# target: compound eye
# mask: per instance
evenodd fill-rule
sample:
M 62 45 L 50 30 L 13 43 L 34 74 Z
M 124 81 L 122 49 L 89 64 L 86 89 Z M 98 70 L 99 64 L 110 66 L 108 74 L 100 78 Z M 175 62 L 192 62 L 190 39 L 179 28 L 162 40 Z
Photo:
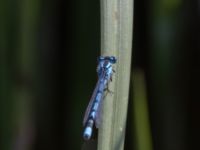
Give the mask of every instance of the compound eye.
M 103 56 L 100 56 L 98 59 L 99 62 L 105 59 Z
M 116 63 L 116 58 L 113 56 L 112 55 L 109 59 L 111 63 Z

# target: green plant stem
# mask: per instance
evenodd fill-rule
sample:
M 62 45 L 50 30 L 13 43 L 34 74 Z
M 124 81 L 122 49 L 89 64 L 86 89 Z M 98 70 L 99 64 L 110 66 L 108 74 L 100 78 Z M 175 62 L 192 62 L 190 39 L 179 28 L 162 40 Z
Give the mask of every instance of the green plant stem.
M 132 39 L 133 4 L 133 0 L 101 0 L 101 55 L 106 56 L 114 55 L 117 59 L 117 63 L 115 67 L 116 72 L 113 76 L 113 81 L 109 85 L 109 89 L 113 90 L 115 94 L 107 94 L 104 100 L 103 107 L 102 125 L 101 125 L 99 130 L 98 145 L 98 150 L 119 150 L 123 149 L 124 143 L 124 139 L 126 123 L 127 108 L 128 100 L 129 87 L 130 75 L 131 57 Z
M 136 149 L 139 150 L 151 150 L 153 149 L 152 144 L 152 140 L 150 126 L 150 122 L 149 118 L 148 109 L 147 97 L 145 81 L 144 73 L 142 70 L 138 70 L 138 69 L 134 71 L 134 82 L 132 82 L 134 91 L 133 90 L 134 95 L 133 100 L 132 99 L 133 103 L 134 124 L 135 122 L 134 129 L 135 127 L 134 134 L 135 138 L 136 142 L 135 141 Z

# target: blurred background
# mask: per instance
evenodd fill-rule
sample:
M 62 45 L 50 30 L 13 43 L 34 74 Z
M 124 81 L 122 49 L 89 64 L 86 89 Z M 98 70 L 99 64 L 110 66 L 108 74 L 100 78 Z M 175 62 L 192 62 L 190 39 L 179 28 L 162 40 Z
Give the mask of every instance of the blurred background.
M 96 71 L 97 58 L 100 54 L 100 2 L 92 0 L 75 0 L 71 1 L 57 0 L 0 0 L 0 150 L 61 150 L 68 149 L 79 150 L 84 144 L 82 137 L 82 122 L 83 116 L 97 79 Z M 200 149 L 199 141 L 200 129 L 200 101 L 199 89 L 200 81 L 200 71 L 199 67 L 200 61 L 200 0 L 135 0 L 134 11 L 133 49 L 132 64 L 132 70 L 130 86 L 130 94 L 125 143 L 125 149 L 130 150 L 183 150 Z

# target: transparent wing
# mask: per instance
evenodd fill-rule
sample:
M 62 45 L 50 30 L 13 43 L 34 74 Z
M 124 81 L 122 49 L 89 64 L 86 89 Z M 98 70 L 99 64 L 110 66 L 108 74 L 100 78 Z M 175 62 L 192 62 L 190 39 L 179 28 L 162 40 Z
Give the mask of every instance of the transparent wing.
M 86 121 L 87 121 L 91 110 L 95 99 L 96 99 L 97 91 L 99 90 L 100 82 L 101 79 L 104 78 L 105 74 L 104 71 L 100 76 L 97 83 L 92 95 L 92 96 L 86 110 L 83 121 L 83 125 L 85 125 Z
M 86 110 L 85 113 L 83 121 L 83 125 L 85 125 L 85 124 L 88 119 L 90 112 L 91 109 L 96 96 L 97 91 L 98 91 L 100 80 L 99 78 L 98 81 L 94 90 L 91 98 Z
M 96 128 L 100 128 L 99 127 L 102 121 L 102 114 L 103 102 L 104 98 L 107 94 L 107 91 L 106 94 L 103 94 L 101 98 L 101 102 L 100 100 L 99 105 L 97 112 L 96 113 L 95 124 Z M 108 82 L 107 78 L 106 80 L 105 78 L 106 82 L 105 81 L 104 86 L 103 90 L 105 90 Z M 104 93 L 106 92 L 102 92 Z

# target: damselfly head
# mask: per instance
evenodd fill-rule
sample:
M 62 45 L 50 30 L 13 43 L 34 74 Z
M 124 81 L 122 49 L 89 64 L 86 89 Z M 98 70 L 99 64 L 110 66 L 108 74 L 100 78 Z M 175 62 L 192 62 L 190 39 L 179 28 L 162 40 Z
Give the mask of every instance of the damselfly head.
M 98 59 L 99 63 L 101 61 L 109 60 L 108 61 L 113 64 L 116 63 L 117 59 L 113 56 L 107 56 L 103 57 L 105 56 L 100 56 Z

